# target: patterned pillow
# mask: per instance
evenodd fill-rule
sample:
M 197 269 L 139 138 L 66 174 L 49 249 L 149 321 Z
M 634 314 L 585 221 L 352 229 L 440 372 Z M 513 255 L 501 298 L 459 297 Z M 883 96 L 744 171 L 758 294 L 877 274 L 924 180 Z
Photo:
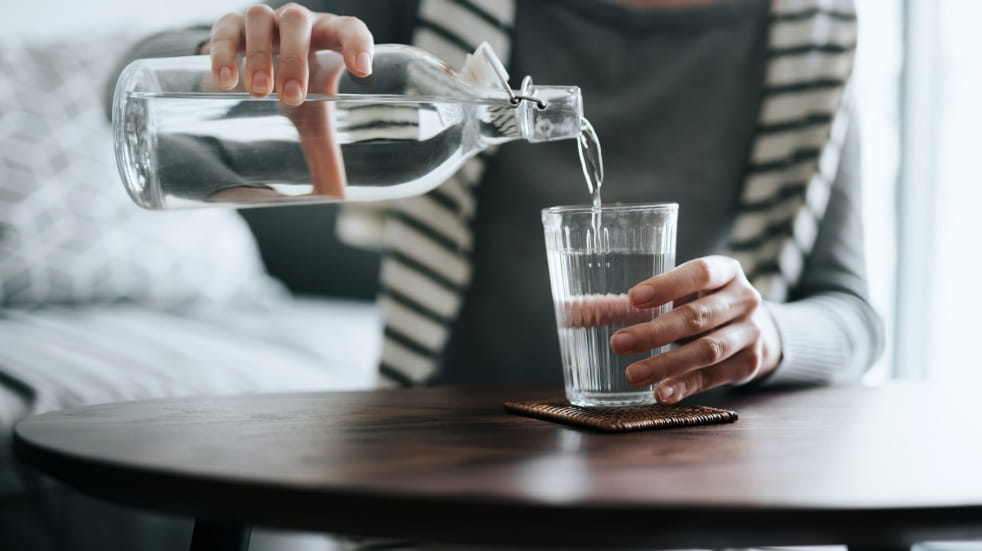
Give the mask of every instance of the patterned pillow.
M 160 305 L 261 300 L 280 292 L 279 286 L 265 274 L 253 238 L 242 219 L 233 211 L 211 210 L 175 212 L 147 212 L 129 201 L 115 169 L 109 124 L 104 111 L 104 84 L 127 41 L 118 36 L 78 42 L 30 44 L 8 40 L 0 43 L 0 159 L 0 306 L 28 306 L 49 303 L 85 303 L 127 300 Z

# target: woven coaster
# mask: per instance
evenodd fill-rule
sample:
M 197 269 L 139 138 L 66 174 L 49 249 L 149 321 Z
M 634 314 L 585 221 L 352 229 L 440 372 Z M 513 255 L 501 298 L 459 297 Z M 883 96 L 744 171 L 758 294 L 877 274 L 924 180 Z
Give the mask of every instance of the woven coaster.
M 576 426 L 583 426 L 607 432 L 618 432 L 733 422 L 737 420 L 737 412 L 698 405 L 654 405 L 615 407 L 583 407 L 570 405 L 565 399 L 548 399 L 505 403 L 505 410 L 518 414 Z

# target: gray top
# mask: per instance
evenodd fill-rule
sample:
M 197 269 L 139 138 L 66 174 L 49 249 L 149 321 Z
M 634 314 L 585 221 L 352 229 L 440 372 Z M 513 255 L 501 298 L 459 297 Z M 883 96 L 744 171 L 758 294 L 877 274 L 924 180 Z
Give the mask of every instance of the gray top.
M 674 201 L 679 203 L 678 261 L 723 251 L 736 213 L 762 87 L 768 0 L 745 0 L 698 9 L 636 11 L 616 5 L 587 0 L 518 3 L 510 73 L 518 79 L 527 74 L 542 84 L 574 84 L 581 87 L 585 114 L 600 135 L 606 170 L 604 202 L 645 202 Z M 545 206 L 588 203 L 590 199 L 573 141 L 540 144 L 516 143 L 500 148 L 478 190 L 473 283 L 466 295 L 460 317 L 452 333 L 441 381 L 561 380 L 560 361 L 539 210 Z
M 582 87 L 586 113 L 601 137 L 606 163 L 605 202 L 679 202 L 678 261 L 723 252 L 735 218 L 760 102 L 767 36 L 767 0 L 725 0 L 717 4 L 694 8 L 637 10 L 597 0 L 519 1 L 509 70 L 516 80 L 529 73 L 541 84 L 575 84 Z M 478 191 L 473 280 L 451 338 L 437 382 L 560 381 L 562 376 L 539 212 L 545 206 L 589 202 L 573 141 L 542 144 L 510 143 L 493 157 Z M 874 360 L 882 347 L 882 324 L 867 302 L 861 219 L 857 140 L 854 132 L 850 135 L 819 235 L 800 282 L 786 304 L 767 304 L 782 336 L 783 359 L 771 382 L 791 379 L 821 381 L 856 379 Z M 369 2 L 326 0 L 306 3 L 314 10 L 355 15 L 365 20 L 379 43 L 410 41 L 417 1 Z M 205 28 L 155 36 L 139 45 L 128 58 L 188 54 L 208 36 Z

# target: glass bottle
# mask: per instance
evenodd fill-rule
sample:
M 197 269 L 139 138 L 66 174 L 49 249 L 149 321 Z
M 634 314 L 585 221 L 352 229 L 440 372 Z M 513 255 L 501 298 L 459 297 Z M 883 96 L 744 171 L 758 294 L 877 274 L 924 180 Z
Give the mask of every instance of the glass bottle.
M 469 158 L 491 146 L 518 139 L 539 142 L 579 137 L 583 108 L 577 86 L 535 86 L 527 76 L 519 92 L 510 90 L 507 74 L 490 47 L 483 43 L 459 72 L 424 50 L 402 45 L 376 45 L 372 76 L 360 78 L 348 73 L 338 52 L 320 50 L 311 56 L 307 100 L 297 108 L 280 105 L 275 93 L 263 99 L 250 96 L 243 87 L 221 92 L 212 81 L 210 59 L 204 56 L 134 60 L 121 74 L 115 92 L 113 114 L 116 161 L 126 189 L 137 204 L 150 209 L 207 206 L 222 203 L 235 207 L 314 202 L 391 200 L 424 193 L 444 182 Z

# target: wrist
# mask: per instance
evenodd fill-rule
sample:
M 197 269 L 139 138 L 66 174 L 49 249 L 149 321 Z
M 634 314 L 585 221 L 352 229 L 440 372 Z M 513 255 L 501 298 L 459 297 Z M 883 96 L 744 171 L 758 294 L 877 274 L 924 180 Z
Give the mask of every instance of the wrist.
M 761 330 L 761 366 L 753 380 L 759 380 L 766 377 L 779 367 L 782 357 L 782 345 L 780 335 L 775 322 L 765 304 L 762 304 L 754 315 L 758 318 L 758 323 Z

